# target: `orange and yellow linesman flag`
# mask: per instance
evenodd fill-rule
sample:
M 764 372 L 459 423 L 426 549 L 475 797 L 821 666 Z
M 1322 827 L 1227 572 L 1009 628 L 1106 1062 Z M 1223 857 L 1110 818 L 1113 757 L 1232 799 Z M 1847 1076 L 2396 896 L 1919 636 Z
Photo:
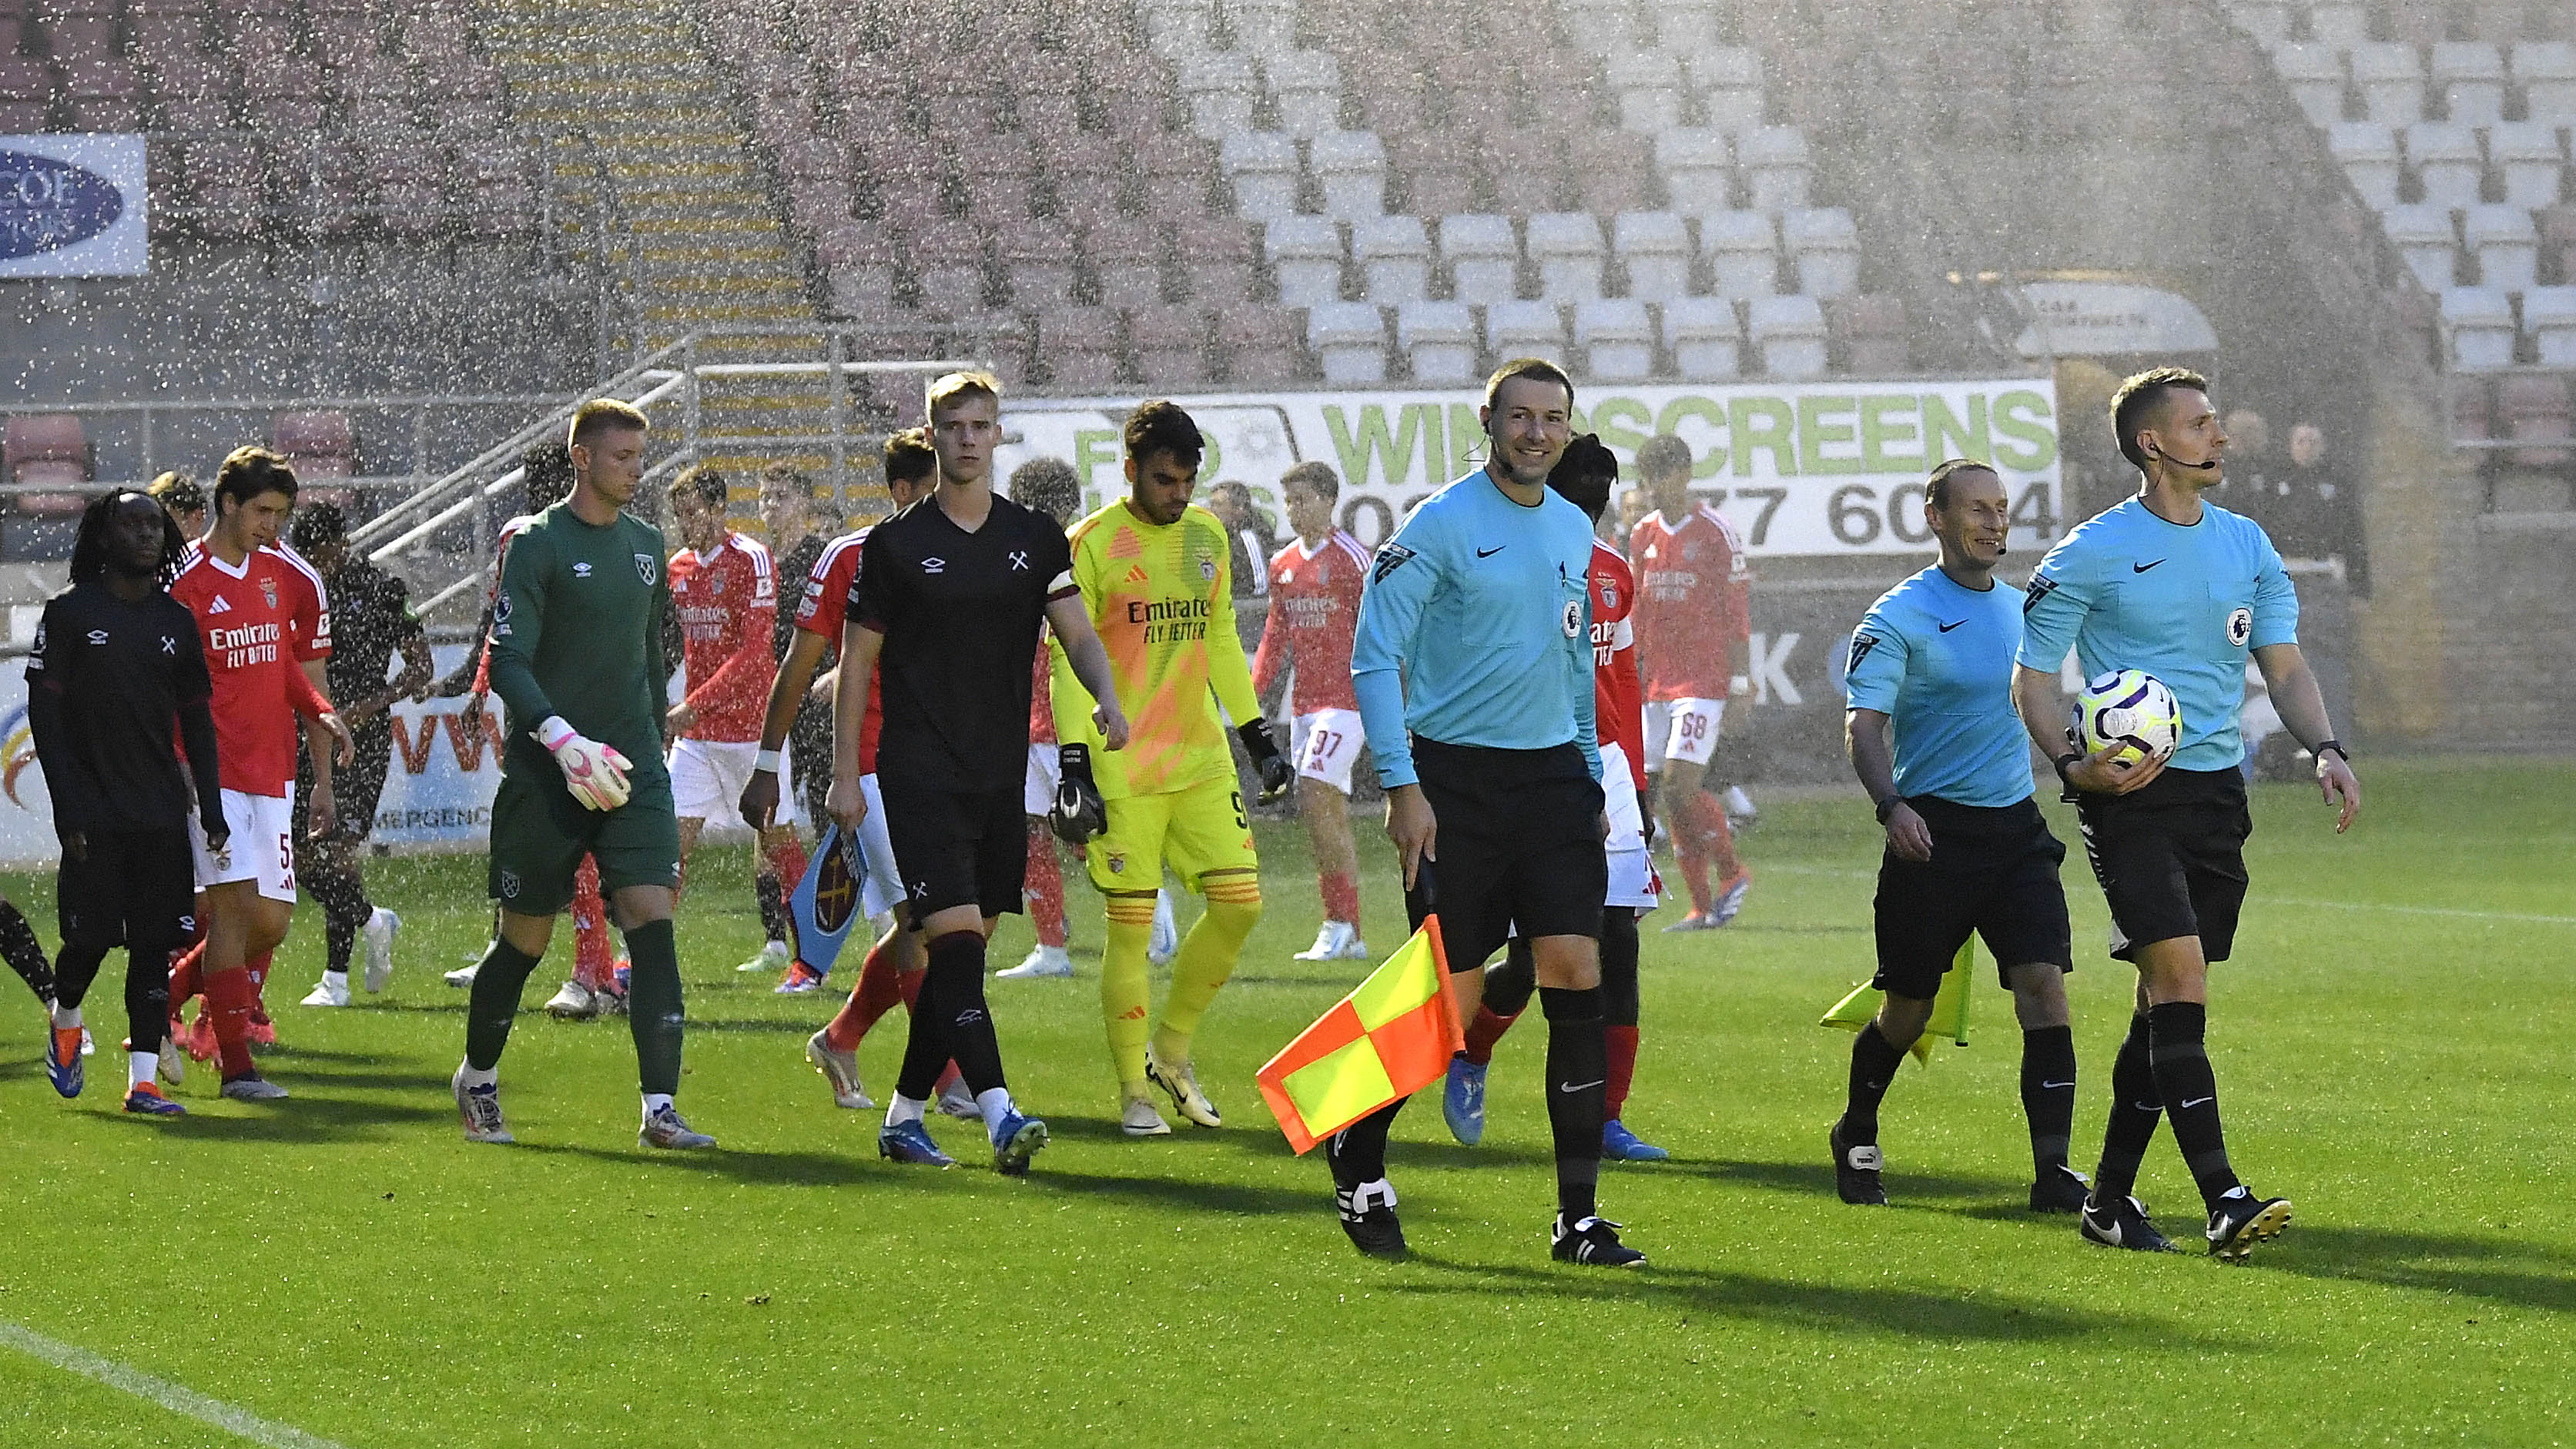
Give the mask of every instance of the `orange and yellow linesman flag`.
M 1973 936 L 1961 949 L 1936 992 L 1929 1022 L 1910 1050 L 1918 1061 L 1928 1066 L 1934 1039 L 1945 1037 L 1962 1047 L 1968 1044 L 1970 980 L 1975 962 L 1975 942 Z M 1857 1032 L 1875 1016 L 1884 994 L 1865 981 L 1828 1011 L 1818 1024 Z
M 1347 996 L 1280 1051 L 1256 1075 L 1260 1091 L 1294 1150 L 1301 1155 L 1334 1133 L 1383 1106 L 1443 1078 L 1452 1055 L 1464 1046 L 1462 1026 L 1450 991 L 1437 917 L 1431 916 L 1419 931 Z

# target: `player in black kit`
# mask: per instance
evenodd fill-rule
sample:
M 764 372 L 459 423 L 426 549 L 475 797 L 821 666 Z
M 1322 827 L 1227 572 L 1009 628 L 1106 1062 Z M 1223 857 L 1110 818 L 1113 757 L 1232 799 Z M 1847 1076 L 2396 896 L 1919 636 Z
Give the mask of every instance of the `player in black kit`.
M 30 722 L 63 851 L 58 873 L 58 912 L 63 939 L 47 1064 L 55 1089 L 68 1099 L 82 1090 L 81 1004 L 109 948 L 128 947 L 129 1087 L 124 1110 L 151 1115 L 184 1115 L 184 1108 L 162 1095 L 153 1079 L 168 1021 L 168 965 L 193 931 L 194 872 L 189 837 L 190 780 L 212 853 L 227 847 L 208 674 L 192 613 L 166 593 L 185 547 L 178 529 L 151 495 L 117 488 L 89 505 L 80 523 L 69 568 L 70 586 L 47 602 L 27 667 Z M 187 777 L 171 747 L 174 729 L 187 753 Z

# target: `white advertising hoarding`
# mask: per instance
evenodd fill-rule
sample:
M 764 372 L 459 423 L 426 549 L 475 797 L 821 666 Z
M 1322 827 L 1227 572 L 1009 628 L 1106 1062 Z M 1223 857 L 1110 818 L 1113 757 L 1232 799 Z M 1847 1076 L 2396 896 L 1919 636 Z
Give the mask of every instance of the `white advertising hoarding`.
M 146 140 L 140 135 L 69 134 L 0 136 L 0 277 L 84 277 L 145 275 L 149 269 Z

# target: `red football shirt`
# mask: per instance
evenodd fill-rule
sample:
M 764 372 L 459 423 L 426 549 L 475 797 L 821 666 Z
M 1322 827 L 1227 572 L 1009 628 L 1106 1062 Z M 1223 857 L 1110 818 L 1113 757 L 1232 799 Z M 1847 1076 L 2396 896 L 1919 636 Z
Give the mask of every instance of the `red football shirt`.
M 290 798 L 296 771 L 299 727 L 283 671 L 295 670 L 289 615 L 296 593 L 295 566 L 267 550 L 253 551 L 239 567 L 224 564 L 209 548 L 193 553 L 170 590 L 195 615 L 212 684 L 211 706 L 217 739 L 219 770 L 225 788 L 270 798 Z
M 847 600 L 861 559 L 861 546 L 869 530 L 863 528 L 831 540 L 813 568 L 795 616 L 796 626 L 827 641 L 822 668 L 829 668 L 836 662 L 844 630 Z M 861 732 L 860 765 L 863 774 L 874 772 L 881 724 L 881 680 L 872 676 Z
M 741 743 L 758 741 L 776 663 L 770 651 L 778 599 L 772 557 L 765 545 L 730 531 L 715 548 L 702 554 L 685 549 L 673 558 L 667 576 L 682 635 L 686 672 L 685 703 L 696 712 L 686 738 L 711 742 Z
M 1714 508 L 1698 504 L 1674 525 L 1659 512 L 1646 516 L 1633 532 L 1629 554 L 1638 593 L 1633 619 L 1647 700 L 1659 702 L 1685 698 L 1725 699 L 1729 695 L 1735 652 L 1749 637 L 1749 569 L 1739 534 Z
M 1337 529 L 1311 553 L 1301 541 L 1291 542 L 1269 560 L 1270 606 L 1252 669 L 1256 692 L 1267 692 L 1281 670 L 1295 663 L 1292 712 L 1300 716 L 1326 709 L 1357 710 L 1350 665 L 1356 623 L 1369 556 L 1352 535 Z
M 1033 662 L 1033 685 L 1030 721 L 1030 740 L 1033 745 L 1053 745 L 1058 743 L 1052 711 L 1051 696 L 1051 655 L 1043 629 Z
M 1591 637 L 1596 673 L 1596 733 L 1601 745 L 1618 744 L 1625 752 L 1634 786 L 1642 799 L 1646 790 L 1639 672 L 1632 619 L 1637 594 L 1630 566 L 1616 550 L 1596 540 L 1588 572 L 1592 609 Z

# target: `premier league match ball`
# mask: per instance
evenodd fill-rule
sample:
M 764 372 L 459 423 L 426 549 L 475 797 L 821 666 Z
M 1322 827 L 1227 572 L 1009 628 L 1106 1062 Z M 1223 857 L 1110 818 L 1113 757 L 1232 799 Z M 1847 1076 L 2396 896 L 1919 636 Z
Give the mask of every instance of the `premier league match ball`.
M 2076 746 L 2089 755 L 2108 746 L 2121 746 L 2111 758 L 2116 764 L 2168 759 L 2177 747 L 2182 724 L 2176 699 L 2165 683 L 2139 669 L 2106 671 L 2089 679 L 2074 701 L 2072 733 Z

